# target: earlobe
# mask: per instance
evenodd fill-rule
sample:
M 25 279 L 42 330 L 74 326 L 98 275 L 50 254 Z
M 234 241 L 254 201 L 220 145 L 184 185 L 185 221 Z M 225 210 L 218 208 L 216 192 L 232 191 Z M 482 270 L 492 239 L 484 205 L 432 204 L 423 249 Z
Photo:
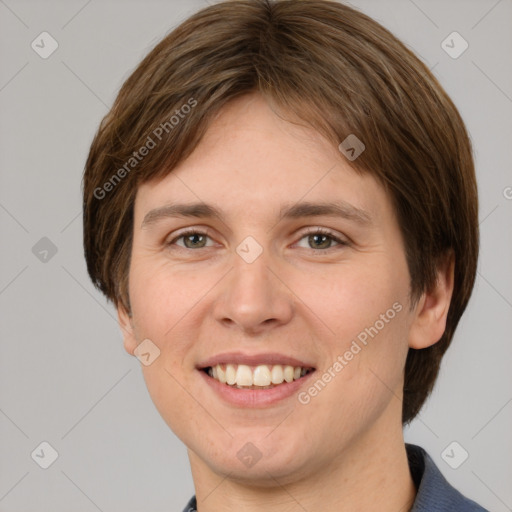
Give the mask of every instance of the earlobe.
M 441 338 L 445 330 L 447 317 L 452 297 L 454 282 L 454 274 L 455 260 L 453 251 L 449 251 L 443 260 L 439 265 L 438 269 L 436 282 L 432 289 L 424 292 L 417 304 L 412 325 L 409 332 L 409 347 L 416 349 L 420 349 L 428 347 L 438 342 Z
M 134 355 L 134 351 L 137 346 L 137 343 L 132 318 L 123 305 L 120 302 L 117 307 L 118 321 L 122 332 L 124 345 L 125 349 L 130 355 Z

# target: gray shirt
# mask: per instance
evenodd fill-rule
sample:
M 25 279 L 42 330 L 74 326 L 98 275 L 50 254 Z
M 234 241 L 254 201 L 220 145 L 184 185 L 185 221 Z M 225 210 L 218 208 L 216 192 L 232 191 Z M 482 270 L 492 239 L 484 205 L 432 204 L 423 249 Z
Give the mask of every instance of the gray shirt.
M 485 509 L 473 501 L 465 497 L 453 487 L 448 482 L 442 474 L 426 451 L 422 448 L 418 446 L 406 443 L 406 447 L 410 471 L 417 490 L 417 494 L 412 508 L 409 512 L 490 512 Z M 182 512 L 198 512 L 196 506 L 196 499 L 194 495 Z

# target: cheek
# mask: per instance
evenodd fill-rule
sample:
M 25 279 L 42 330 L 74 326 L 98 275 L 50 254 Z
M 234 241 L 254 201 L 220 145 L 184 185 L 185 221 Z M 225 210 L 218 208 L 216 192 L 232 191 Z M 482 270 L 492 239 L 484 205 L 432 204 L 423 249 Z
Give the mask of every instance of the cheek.
M 141 336 L 152 337 L 162 342 L 168 338 L 173 330 L 175 325 L 191 311 L 208 288 L 208 284 L 204 280 L 204 272 L 200 276 L 196 273 L 190 271 L 184 272 L 175 269 L 167 262 L 160 262 L 142 258 L 131 266 L 129 288 L 132 308 Z
M 336 348 L 341 348 L 360 333 L 372 327 L 377 322 L 378 331 L 388 330 L 398 315 L 397 309 L 405 310 L 405 303 L 408 299 L 408 285 L 407 274 L 399 264 L 394 265 L 390 262 L 379 263 L 374 261 L 368 264 L 332 266 L 327 276 L 325 271 L 316 273 L 296 273 L 290 287 L 323 326 L 322 330 L 330 339 L 335 340 Z M 401 306 L 392 307 L 396 303 Z M 384 315 L 383 321 L 380 315 Z
M 361 419 L 378 411 L 392 398 L 391 389 L 400 394 L 403 366 L 407 354 L 408 302 L 408 274 L 399 263 L 384 262 L 383 264 L 366 265 L 359 267 L 343 268 L 333 271 L 328 279 L 307 279 L 302 281 L 305 286 L 300 293 L 306 298 L 307 305 L 321 320 L 323 325 L 328 327 L 316 336 L 316 342 L 326 348 L 326 362 L 316 378 L 328 380 L 325 388 L 320 382 L 316 389 L 311 389 L 310 397 L 317 419 L 327 411 L 335 412 L 331 418 L 325 416 L 324 421 L 332 421 L 332 417 L 346 418 L 347 413 L 354 414 Z
M 193 290 L 181 283 L 179 278 L 172 278 L 172 274 L 163 266 L 142 260 L 132 265 L 130 272 L 129 292 L 133 316 L 134 332 L 137 342 L 148 339 L 155 344 L 160 355 L 148 366 L 142 366 L 145 380 L 152 399 L 159 410 L 167 403 L 171 404 L 181 400 L 179 383 L 183 381 L 184 361 L 190 346 L 190 336 L 186 336 L 180 329 L 194 301 Z

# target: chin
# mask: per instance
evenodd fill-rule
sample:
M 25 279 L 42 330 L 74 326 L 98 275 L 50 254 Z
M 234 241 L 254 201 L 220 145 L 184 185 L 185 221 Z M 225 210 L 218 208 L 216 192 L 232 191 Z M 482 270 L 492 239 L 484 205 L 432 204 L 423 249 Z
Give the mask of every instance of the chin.
M 311 471 L 312 464 L 311 457 L 314 457 L 314 453 L 308 454 L 304 452 L 304 443 L 297 438 L 297 442 L 292 442 L 290 438 L 286 444 L 283 440 L 272 442 L 269 438 L 265 439 L 268 429 L 263 434 L 251 436 L 255 441 L 254 443 L 248 440 L 249 436 L 237 436 L 230 441 L 230 446 L 222 448 L 221 443 L 214 443 L 209 446 L 216 446 L 220 448 L 208 453 L 203 452 L 203 461 L 217 474 L 225 476 L 229 475 L 229 479 L 242 483 L 264 487 L 274 487 L 278 484 L 296 481 L 307 474 L 306 467 Z

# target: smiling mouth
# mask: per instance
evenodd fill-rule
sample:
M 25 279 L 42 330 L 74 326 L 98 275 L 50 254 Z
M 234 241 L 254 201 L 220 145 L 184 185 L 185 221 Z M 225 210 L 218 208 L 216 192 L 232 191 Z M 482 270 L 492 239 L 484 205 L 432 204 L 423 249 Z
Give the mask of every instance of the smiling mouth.
M 310 367 L 296 367 L 288 365 L 262 365 L 252 366 L 241 364 L 216 364 L 218 365 L 206 367 L 202 369 L 207 375 L 221 383 L 233 388 L 244 389 L 269 389 L 298 380 L 316 370 Z

